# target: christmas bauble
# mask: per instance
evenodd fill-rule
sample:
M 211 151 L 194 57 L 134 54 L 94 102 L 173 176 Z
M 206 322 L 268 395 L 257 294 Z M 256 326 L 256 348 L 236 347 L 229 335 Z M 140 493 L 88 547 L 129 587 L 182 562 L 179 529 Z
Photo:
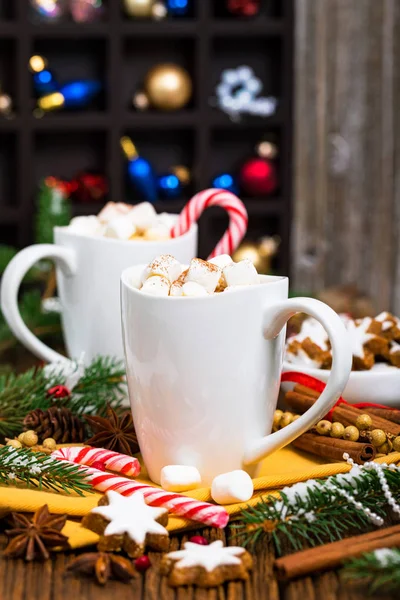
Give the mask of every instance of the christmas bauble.
M 152 18 L 152 13 L 153 7 L 155 3 L 155 0 L 124 0 L 123 5 L 124 5 L 124 9 L 127 15 L 134 18 Z
M 228 11 L 235 15 L 239 16 L 250 17 L 257 15 L 259 11 L 260 7 L 260 0 L 227 0 L 227 7 Z
M 66 386 L 62 385 L 57 385 L 47 390 L 47 396 L 48 396 L 54 399 L 58 399 L 67 398 L 70 396 L 70 391 Z
M 180 196 L 182 192 L 182 185 L 177 175 L 173 173 L 167 173 L 169 174 L 162 175 L 158 177 L 158 190 L 161 197 L 167 199 L 171 199 L 176 198 Z
M 101 15 L 103 11 L 102 0 L 70 0 L 70 12 L 72 17 L 75 22 L 80 23 L 87 23 L 92 22 L 98 19 Z
M 192 82 L 190 77 L 186 70 L 179 65 L 166 63 L 155 66 L 147 74 L 144 84 L 145 91 L 152 106 L 160 110 L 171 111 L 183 108 L 189 102 L 192 92 Z
M 41 18 L 50 21 L 54 21 L 59 19 L 67 14 L 68 5 L 67 0 L 29 0 L 36 14 Z
M 212 182 L 212 188 L 223 189 L 235 194 L 238 195 L 239 191 L 237 184 L 233 176 L 228 173 L 224 173 L 215 177 Z
M 244 193 L 250 196 L 257 196 L 269 194 L 276 190 L 278 183 L 276 169 L 275 165 L 271 160 L 260 157 L 248 159 L 239 170 L 239 183 Z

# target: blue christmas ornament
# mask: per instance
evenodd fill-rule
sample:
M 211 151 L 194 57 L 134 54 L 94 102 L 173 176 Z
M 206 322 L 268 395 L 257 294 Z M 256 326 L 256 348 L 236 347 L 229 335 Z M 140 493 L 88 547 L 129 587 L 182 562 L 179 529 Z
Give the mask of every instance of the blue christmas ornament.
M 52 73 L 47 69 L 42 70 L 33 74 L 33 80 L 35 92 L 38 96 L 40 96 L 54 92 L 58 89 L 58 85 Z
M 102 87 L 100 82 L 93 80 L 78 80 L 69 82 L 61 86 L 59 90 L 64 97 L 64 106 L 68 108 L 80 108 L 86 106 L 98 94 Z
M 155 175 L 149 162 L 145 159 L 141 157 L 138 157 L 128 162 L 128 172 L 130 180 L 137 191 L 143 199 L 153 203 L 157 201 L 158 194 L 157 193 L 157 184 Z
M 176 198 L 180 196 L 182 191 L 182 185 L 180 181 L 176 175 L 169 173 L 170 174 L 161 175 L 158 179 L 158 186 L 159 192 L 161 197 L 171 199 Z
M 188 14 L 190 0 L 167 0 L 166 7 L 167 5 L 167 11 L 169 15 L 174 16 L 184 16 Z
M 239 188 L 236 182 L 232 176 L 228 173 L 224 173 L 215 177 L 212 183 L 213 188 L 223 189 L 231 192 L 237 195 L 239 192 Z

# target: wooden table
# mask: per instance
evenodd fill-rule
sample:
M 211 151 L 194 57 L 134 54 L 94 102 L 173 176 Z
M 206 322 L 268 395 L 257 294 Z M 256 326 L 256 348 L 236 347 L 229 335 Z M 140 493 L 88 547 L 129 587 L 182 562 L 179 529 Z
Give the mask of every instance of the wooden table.
M 274 551 L 271 543 L 264 538 L 257 546 L 254 556 L 255 565 L 250 579 L 246 582 L 232 582 L 211 590 L 190 587 L 173 589 L 167 585 L 165 578 L 160 577 L 158 570 L 161 554 L 149 553 L 153 565 L 145 574 L 127 584 L 116 581 L 110 581 L 103 587 L 96 584 L 92 579 L 79 575 L 65 574 L 65 568 L 76 553 L 56 553 L 53 559 L 43 563 L 34 563 L 28 564 L 21 560 L 7 560 L 0 557 L 0 600 L 239 600 L 364 600 L 366 596 L 365 590 L 354 588 L 340 582 L 337 572 L 333 571 L 317 576 L 304 578 L 289 584 L 278 584 L 273 572 Z M 190 535 L 201 534 L 211 540 L 220 539 L 228 543 L 232 538 L 232 532 L 229 528 L 224 532 L 209 529 L 191 533 Z M 189 536 L 180 534 L 171 538 L 171 550 L 176 550 Z M 398 598 L 398 594 L 374 596 L 382 600 Z M 6 537 L 0 534 L 0 549 L 5 548 Z

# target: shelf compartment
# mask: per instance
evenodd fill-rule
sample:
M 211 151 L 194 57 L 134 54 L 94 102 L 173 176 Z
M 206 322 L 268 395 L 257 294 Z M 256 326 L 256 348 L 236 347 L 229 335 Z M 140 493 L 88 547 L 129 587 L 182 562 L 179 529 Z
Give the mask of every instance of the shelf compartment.
M 107 137 L 105 133 L 91 131 L 71 132 L 59 132 L 55 130 L 50 132 L 45 131 L 36 134 L 34 138 L 34 182 L 37 186 L 41 179 L 49 175 L 69 180 L 76 176 L 79 172 L 92 170 L 103 174 L 106 173 L 106 165 Z
M 140 115 L 133 106 L 132 101 L 134 94 L 142 89 L 144 79 L 151 68 L 162 63 L 172 63 L 177 64 L 186 69 L 190 75 L 194 85 L 194 60 L 195 46 L 193 41 L 189 38 L 178 38 L 172 45 L 168 40 L 160 39 L 140 39 L 129 38 L 124 40 L 123 49 L 123 61 L 121 77 L 121 86 L 119 92 L 122 96 L 125 108 Z M 193 99 L 197 96 L 194 88 L 191 101 L 183 110 L 166 112 L 150 109 L 145 113 L 157 117 L 161 115 L 175 117 L 193 107 Z
M 284 13 L 284 8 L 285 0 L 260 0 L 260 10 L 258 14 L 253 17 L 242 17 L 239 15 L 230 13 L 227 7 L 227 2 L 217 1 L 214 2 L 213 1 L 214 15 L 217 19 L 221 19 L 225 18 L 229 21 L 236 21 L 240 23 L 246 24 L 247 27 L 251 27 L 256 23 L 273 19 L 278 19 L 282 17 Z

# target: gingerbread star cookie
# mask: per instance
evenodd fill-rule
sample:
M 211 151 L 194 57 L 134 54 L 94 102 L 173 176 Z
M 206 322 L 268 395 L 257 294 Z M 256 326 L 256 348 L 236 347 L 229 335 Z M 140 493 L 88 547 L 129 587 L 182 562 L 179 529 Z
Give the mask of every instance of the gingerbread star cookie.
M 249 571 L 253 565 L 252 557 L 244 548 L 232 546 L 224 547 L 222 541 L 218 540 L 208 545 L 201 545 L 186 541 L 182 550 L 171 552 L 163 557 L 160 569 L 161 573 L 168 576 L 168 584 L 174 587 L 194 584 L 201 587 L 212 587 L 217 586 L 227 581 L 238 579 L 246 580 L 249 576 Z
M 130 496 L 126 497 L 114 491 L 108 491 L 106 495 L 99 501 L 99 505 L 93 509 L 82 521 L 82 525 L 100 535 L 98 546 L 99 551 L 118 551 L 122 549 L 132 558 L 142 555 L 147 547 L 161 551 L 169 550 L 169 535 L 164 526 L 168 524 L 168 511 L 163 508 L 149 507 L 145 502 L 143 494 L 139 491 Z

